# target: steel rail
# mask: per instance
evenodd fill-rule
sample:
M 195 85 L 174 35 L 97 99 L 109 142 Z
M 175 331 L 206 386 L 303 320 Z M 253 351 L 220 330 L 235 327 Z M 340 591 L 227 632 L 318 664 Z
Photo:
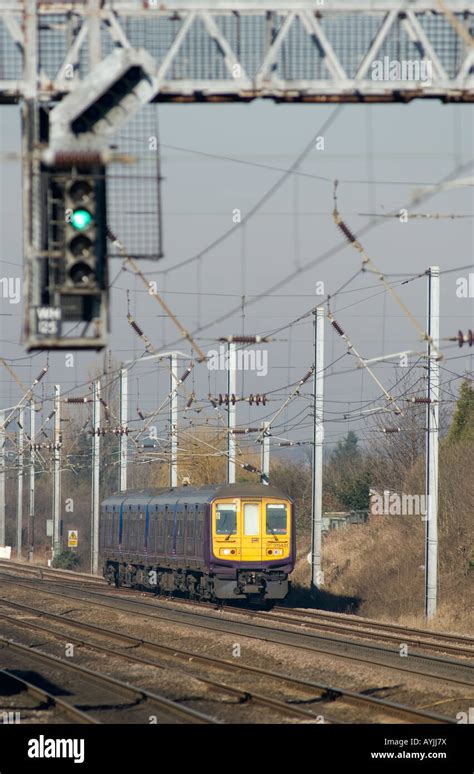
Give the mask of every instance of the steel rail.
M 413 652 L 405 659 L 401 658 L 398 651 L 379 645 L 356 642 L 350 640 L 305 632 L 282 630 L 260 623 L 245 623 L 233 621 L 220 621 L 214 616 L 204 612 L 171 609 L 167 606 L 132 598 L 123 599 L 115 595 L 90 590 L 64 589 L 56 592 L 43 587 L 39 590 L 47 595 L 67 597 L 100 607 L 107 607 L 140 615 L 144 612 L 153 618 L 227 634 L 235 634 L 256 640 L 286 645 L 311 652 L 316 652 L 370 665 L 417 675 L 421 677 L 449 682 L 470 687 L 474 687 L 474 666 L 460 661 Z M 32 589 L 27 583 L 9 578 L 6 582 Z M 426 671 L 430 667 L 436 671 Z M 43 582 L 55 586 L 52 582 Z
M 138 647 L 142 646 L 153 651 L 187 661 L 198 662 L 205 665 L 239 673 L 257 674 L 308 691 L 318 690 L 332 699 L 342 697 L 358 704 L 368 705 L 375 709 L 385 711 L 403 718 L 409 717 L 414 718 L 415 722 L 442 723 L 455 723 L 456 721 L 451 718 L 364 694 L 293 677 L 257 667 L 237 664 L 231 661 L 167 646 L 108 628 L 70 619 L 60 615 L 40 610 L 24 604 L 2 599 L 1 603 L 22 611 L 29 612 L 39 617 L 58 622 L 64 625 L 87 631 Z M 289 705 L 284 702 L 253 692 L 248 692 L 208 678 L 196 677 L 193 673 L 193 677 L 218 690 L 225 690 L 244 699 L 249 698 L 261 704 L 301 716 L 316 719 L 317 715 L 311 711 Z M 134 654 L 117 651 L 67 635 L 71 640 L 75 640 L 78 644 L 159 668 L 167 667 Z M 29 621 L 15 619 L 0 612 L 0 618 L 5 618 L 15 624 L 38 629 L 59 637 L 64 637 L 62 633 Z
M 40 662 L 56 669 L 70 670 L 79 674 L 83 677 L 102 686 L 110 687 L 119 694 L 137 697 L 141 700 L 148 700 L 157 705 L 167 713 L 184 718 L 187 722 L 216 724 L 218 721 L 202 713 L 179 704 L 158 694 L 104 674 L 78 664 L 72 663 L 17 642 L 0 634 L 0 647 L 9 648 L 19 654 Z
M 54 706 L 62 710 L 66 714 L 75 720 L 75 722 L 83 724 L 100 724 L 100 721 L 59 697 L 52 694 L 45 689 L 35 685 L 16 674 L 12 671 L 7 669 L 0 669 L 0 675 L 6 678 L 14 681 L 20 684 L 24 690 L 33 696 L 47 702 L 49 705 Z

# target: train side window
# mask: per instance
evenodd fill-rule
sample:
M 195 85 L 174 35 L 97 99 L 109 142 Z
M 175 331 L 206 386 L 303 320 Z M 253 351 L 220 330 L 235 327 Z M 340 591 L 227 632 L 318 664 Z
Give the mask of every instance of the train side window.
M 284 504 L 271 503 L 266 505 L 266 534 L 287 534 L 287 510 Z
M 237 531 L 237 505 L 230 503 L 222 503 L 217 505 L 215 516 L 215 531 L 217 535 L 234 535 Z
M 258 503 L 244 503 L 244 536 L 260 535 L 260 507 Z

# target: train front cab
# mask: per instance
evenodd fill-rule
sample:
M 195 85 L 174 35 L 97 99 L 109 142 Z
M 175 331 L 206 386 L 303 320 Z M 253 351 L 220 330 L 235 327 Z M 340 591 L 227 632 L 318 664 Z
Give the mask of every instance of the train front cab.
M 214 577 L 214 594 L 221 599 L 237 598 L 282 599 L 288 594 L 288 575 L 293 568 L 294 559 L 292 505 L 289 500 L 274 497 L 260 498 L 218 498 L 212 504 L 211 514 L 212 522 L 212 570 Z

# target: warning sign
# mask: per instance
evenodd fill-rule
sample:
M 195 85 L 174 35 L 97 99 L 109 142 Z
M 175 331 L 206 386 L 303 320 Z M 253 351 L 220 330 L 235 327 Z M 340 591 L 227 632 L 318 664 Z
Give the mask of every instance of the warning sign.
M 68 547 L 70 548 L 79 546 L 78 545 L 78 531 L 76 530 L 68 530 Z

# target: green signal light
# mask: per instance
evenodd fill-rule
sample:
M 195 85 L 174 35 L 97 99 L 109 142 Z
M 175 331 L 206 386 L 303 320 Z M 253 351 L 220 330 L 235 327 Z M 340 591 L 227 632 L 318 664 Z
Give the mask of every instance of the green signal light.
M 92 220 L 92 216 L 87 210 L 83 209 L 77 209 L 72 213 L 71 218 L 71 224 L 76 230 L 81 231 L 87 229 L 90 224 Z

